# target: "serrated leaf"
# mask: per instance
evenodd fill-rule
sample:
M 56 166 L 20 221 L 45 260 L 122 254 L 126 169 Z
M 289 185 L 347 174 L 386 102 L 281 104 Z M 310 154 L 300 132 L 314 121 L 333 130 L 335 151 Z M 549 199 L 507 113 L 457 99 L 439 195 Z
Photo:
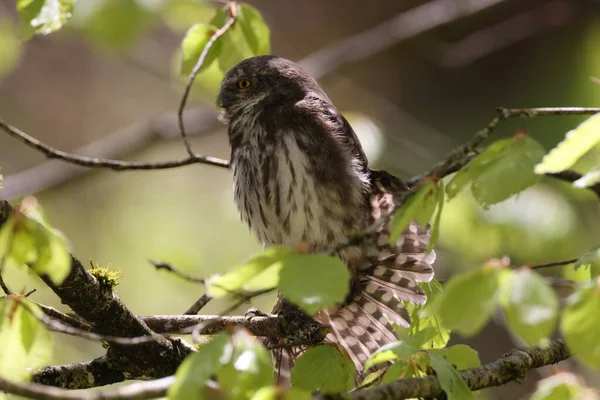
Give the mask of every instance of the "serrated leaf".
M 18 0 L 16 5 L 20 16 L 24 39 L 29 39 L 34 33 L 46 35 L 60 29 L 72 16 L 74 0 Z
M 595 114 L 582 123 L 575 129 L 567 133 L 564 140 L 551 150 L 535 168 L 536 174 L 557 173 L 567 169 L 574 165 L 577 161 L 580 158 L 596 145 L 600 142 L 600 114 Z
M 431 340 L 437 335 L 437 331 L 432 327 L 428 327 L 417 332 L 412 336 L 404 340 L 400 340 L 396 342 L 386 344 L 371 355 L 364 365 L 364 369 L 367 370 L 376 365 L 382 363 L 395 360 L 401 360 L 406 361 L 418 351 L 422 348 L 423 345 Z
M 421 285 L 427 297 L 427 301 L 423 306 L 406 305 L 410 308 L 411 324 L 409 330 L 409 336 L 415 336 L 418 331 L 421 331 L 430 327 L 435 329 L 436 335 L 430 340 L 425 343 L 420 347 L 424 349 L 437 348 L 441 348 L 445 347 L 449 340 L 450 336 L 450 330 L 443 326 L 441 319 L 435 309 L 435 304 L 438 298 L 443 293 L 443 289 L 441 285 L 437 280 L 433 279 L 432 281 Z
M 534 167 L 541 159 L 545 152 L 544 148 L 535 140 L 527 136 L 517 136 L 513 138 L 505 139 L 495 142 L 493 151 L 485 151 L 474 160 L 475 165 L 470 169 L 472 182 L 471 189 L 473 196 L 484 207 L 501 202 L 535 184 L 539 181 L 540 177 L 534 173 Z
M 411 221 L 416 220 L 423 228 L 427 225 L 433 214 L 440 195 L 440 191 L 434 182 L 427 180 L 417 189 L 415 193 L 408 198 L 394 214 L 390 222 L 390 243 L 395 243 L 403 232 L 404 232 Z
M 393 364 L 386 370 L 381 382 L 383 384 L 392 382 L 399 379 L 405 379 L 418 376 L 415 370 L 415 364 L 402 361 L 397 361 Z
M 555 292 L 544 280 L 540 275 L 527 268 L 522 268 L 512 273 L 509 279 L 504 282 L 501 289 L 501 301 L 507 321 L 511 330 L 529 344 L 538 344 L 549 337 L 553 333 L 558 317 L 559 302 Z
M 441 318 L 443 325 L 449 329 L 456 330 L 467 336 L 473 335 L 480 331 L 490 318 L 498 305 L 498 290 L 500 286 L 500 282 L 510 271 L 489 267 L 485 267 L 469 273 L 457 275 L 448 282 L 443 293 L 435 303 L 434 308 Z
M 55 230 L 51 228 L 43 218 L 37 207 L 32 205 L 24 208 L 23 213 L 19 212 L 13 214 L 0 230 L 0 254 L 7 254 L 7 259 L 18 265 L 26 264 L 39 274 L 47 275 L 55 284 L 60 285 L 70 272 L 71 258 L 64 238 Z
M 216 372 L 221 365 L 230 361 L 232 356 L 233 348 L 230 338 L 226 333 L 221 333 L 199 348 L 197 352 L 188 356 L 178 368 L 175 375 L 176 379 L 172 386 L 168 389 L 168 399 L 173 400 L 185 399 L 196 400 L 200 400 L 205 398 L 206 383 Z
M 310 348 L 298 358 L 292 370 L 291 377 L 291 381 L 292 387 L 303 390 L 310 391 L 318 390 L 327 393 L 339 393 L 346 392 L 354 387 L 355 366 L 351 359 L 345 354 L 343 354 L 335 347 L 327 345 L 322 345 Z
M 269 54 L 270 48 L 269 28 L 264 22 L 259 12 L 251 6 L 237 4 L 237 16 L 235 24 L 222 36 L 218 39 L 223 43 L 218 57 L 218 61 L 222 71 L 226 72 L 232 67 L 244 59 L 259 55 Z M 222 8 L 217 11 L 210 24 L 220 28 L 224 25 L 230 17 L 228 8 Z
M 194 24 L 188 31 L 182 42 L 181 49 L 181 56 L 182 58 L 180 74 L 186 77 L 190 75 L 211 37 L 216 32 L 218 28 L 209 24 Z M 203 64 L 200 69 L 201 71 L 209 67 L 216 59 L 219 55 L 221 50 L 221 40 L 216 40 L 206 54 Z
M 275 246 L 267 249 L 264 252 L 252 257 L 239 267 L 225 275 L 212 277 L 207 283 L 208 292 L 214 297 L 224 297 L 235 293 L 250 292 L 269 288 L 277 286 L 279 281 L 279 273 L 282 265 L 282 261 L 296 253 L 291 248 Z
M 254 55 L 265 55 L 270 54 L 270 29 L 263 19 L 260 13 L 253 7 L 244 3 L 239 3 L 240 9 L 237 22 L 240 26 L 246 40 Z
M 52 342 L 51 337 L 45 326 L 34 317 L 31 313 L 42 313 L 38 306 L 28 301 L 27 304 L 28 310 L 18 303 L 27 301 L 23 299 L 18 301 L 8 299 L 0 302 L 0 344 L 0 376 L 13 381 L 21 382 L 28 381 L 32 373 L 39 368 L 50 362 L 52 351 Z
M 568 347 L 575 355 L 578 359 L 591 368 L 596 369 L 600 369 L 600 342 L 597 338 L 597 334 L 600 330 L 600 320 L 598 317 L 598 310 L 600 310 L 600 280 L 596 279 L 595 281 L 591 281 L 588 285 L 580 288 L 567 299 L 567 305 L 563 310 L 561 322 L 561 331 L 565 338 Z
M 240 329 L 232 335 L 233 353 L 231 361 L 217 370 L 217 380 L 222 388 L 226 389 L 229 395 L 228 398 L 239 400 L 249 399 L 261 388 L 271 384 L 273 380 L 273 367 L 271 357 L 267 350 L 256 338 L 245 331 Z
M 442 388 L 446 393 L 448 400 L 456 399 L 459 400 L 463 400 L 474 399 L 474 395 L 468 387 L 456 369 L 441 355 L 433 351 L 428 351 L 431 366 L 434 370 Z
M 309 315 L 313 315 L 323 308 L 341 304 L 347 296 L 349 289 L 350 275 L 346 266 L 339 258 L 320 254 L 301 254 L 295 253 L 281 261 L 281 269 L 279 273 L 279 283 L 278 287 L 283 297 L 300 307 Z
M 459 344 L 447 348 L 430 350 L 429 352 L 436 352 L 446 359 L 452 366 L 458 370 L 461 370 L 473 368 L 478 368 L 481 364 L 477 351 L 467 345 Z
M 592 250 L 584 254 L 575 262 L 574 267 L 576 269 L 583 267 L 586 267 L 590 269 L 590 276 L 592 279 L 600 275 L 600 247 Z
M 576 376 L 572 374 L 563 372 L 539 381 L 537 389 L 530 398 L 530 400 L 567 400 L 584 399 L 582 388 Z

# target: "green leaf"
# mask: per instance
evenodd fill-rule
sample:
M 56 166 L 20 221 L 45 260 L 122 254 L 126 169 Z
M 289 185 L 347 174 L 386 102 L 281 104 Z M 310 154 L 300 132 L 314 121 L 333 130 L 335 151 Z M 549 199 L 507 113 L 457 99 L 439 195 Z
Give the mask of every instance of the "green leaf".
M 233 350 L 233 346 L 229 336 L 225 333 L 221 333 L 205 344 L 196 352 L 187 357 L 179 367 L 176 372 L 176 379 L 172 386 L 168 389 L 168 399 L 173 400 L 185 399 L 196 400 L 200 400 L 205 398 L 206 384 L 212 375 L 214 375 L 220 366 L 230 361 Z
M 433 327 L 429 327 L 415 333 L 415 335 L 406 339 L 384 345 L 381 348 L 371 355 L 364 365 L 364 369 L 367 370 L 376 365 L 384 362 L 396 360 L 406 361 L 418 351 L 428 342 L 437 335 L 437 331 Z
M 74 0 L 17 0 L 17 10 L 20 15 L 24 39 L 29 39 L 34 33 L 46 35 L 51 33 L 61 28 L 72 16 Z
M 460 344 L 446 348 L 429 350 L 429 352 L 436 352 L 446 359 L 451 365 L 458 370 L 461 370 L 473 368 L 478 368 L 481 364 L 477 351 L 466 345 Z
M 415 220 L 423 227 L 427 225 L 433 214 L 441 192 L 434 182 L 427 180 L 418 188 L 414 194 L 410 196 L 394 214 L 390 223 L 390 243 L 395 243 L 404 232 L 411 221 Z
M 263 387 L 271 384 L 273 380 L 273 367 L 271 357 L 269 353 L 265 347 L 257 341 L 256 337 L 250 335 L 244 330 L 238 330 L 232 335 L 233 351 L 233 355 L 232 360 L 217 371 L 217 380 L 222 388 L 226 389 L 231 399 L 238 400 L 248 399 L 252 397 L 256 391 Z
M 454 400 L 452 399 L 463 400 L 474 399 L 474 396 L 458 372 L 442 355 L 437 353 L 434 351 L 428 351 L 431 366 L 435 372 L 442 388 L 446 393 L 448 400 Z
M 240 27 L 247 42 L 254 55 L 265 55 L 270 54 L 270 29 L 263 19 L 260 13 L 253 7 L 244 3 L 239 3 L 240 8 L 237 23 Z
M 278 287 L 283 297 L 297 305 L 310 315 L 314 315 L 321 309 L 342 303 L 348 294 L 350 281 L 350 275 L 346 266 L 339 258 L 320 254 L 300 254 L 296 253 L 281 261 L 281 267 Z
M 279 279 L 279 272 L 282 266 L 282 261 L 295 254 L 291 248 L 274 246 L 267 249 L 263 252 L 251 258 L 238 268 L 222 276 L 216 276 L 212 278 L 207 282 L 208 292 L 214 297 L 223 297 L 234 293 L 247 292 L 251 292 L 277 286 Z
M 28 381 L 32 373 L 40 367 L 48 364 L 51 360 L 52 348 L 52 342 L 51 337 L 45 326 L 36 319 L 32 313 L 42 313 L 38 306 L 24 299 L 14 300 L 8 299 L 0 302 L 0 344 L 0 377 L 19 382 Z M 27 302 L 27 309 L 20 305 L 20 301 Z
M 549 377 L 538 382 L 537 389 L 530 398 L 530 400 L 554 400 L 585 399 L 582 388 L 578 379 L 575 375 L 563 372 Z
M 15 212 L 0 230 L 0 254 L 6 254 L 8 259 L 18 265 L 27 264 L 37 273 L 47 275 L 55 284 L 60 285 L 70 272 L 71 258 L 65 240 L 59 232 L 51 228 L 43 217 L 36 203 L 32 202 L 26 206 L 22 206 L 23 212 Z
M 450 336 L 450 330 L 443 326 L 441 319 L 436 312 L 435 307 L 437 300 L 443 293 L 443 289 L 441 285 L 437 280 L 433 279 L 432 281 L 421 285 L 427 297 L 427 301 L 423 306 L 406 305 L 410 309 L 411 323 L 409 330 L 409 336 L 415 336 L 418 332 L 426 329 L 430 327 L 436 330 L 436 335 L 430 340 L 425 343 L 420 347 L 424 349 L 437 348 L 441 348 L 445 347 L 449 340 Z
M 335 347 L 327 345 L 322 345 L 310 348 L 298 358 L 291 374 L 291 383 L 293 388 L 309 391 L 319 390 L 326 393 L 335 393 L 346 392 L 354 387 L 355 366 L 351 359 L 345 354 L 343 354 Z
M 543 156 L 545 152 L 544 148 L 535 140 L 527 136 L 519 135 L 514 137 L 496 141 L 456 174 L 448 184 L 447 194 L 450 198 L 457 194 L 467 182 L 471 181 L 471 191 L 475 199 L 485 208 L 505 200 L 538 182 L 540 177 L 534 173 L 534 168 Z
M 553 333 L 558 318 L 559 302 L 555 292 L 544 280 L 540 275 L 527 268 L 521 268 L 511 274 L 510 278 L 504 281 L 501 290 L 501 302 L 504 308 L 505 315 L 511 330 L 529 344 L 539 344 Z
M 429 242 L 427 249 L 427 253 L 431 252 L 437 242 L 439 235 L 441 217 L 443 206 L 445 202 L 444 189 L 444 184 L 440 180 L 438 189 L 437 204 L 434 219 L 431 229 L 431 234 Z
M 434 308 L 439 314 L 445 327 L 458 331 L 467 336 L 471 336 L 480 331 L 490 318 L 498 305 L 498 291 L 501 279 L 505 278 L 511 271 L 490 267 L 485 267 L 470 273 L 457 275 L 446 285 L 445 290 L 435 303 Z
M 600 142 L 600 114 L 595 114 L 582 123 L 575 129 L 567 133 L 564 140 L 551 150 L 535 168 L 536 174 L 557 173 L 567 169 L 574 165 L 579 159 Z
M 270 32 L 268 27 L 263 20 L 259 12 L 251 6 L 244 4 L 243 5 L 237 4 L 237 16 L 235 24 L 222 36 L 217 40 L 222 42 L 221 50 L 218 56 L 218 61 L 222 71 L 225 72 L 244 59 L 251 57 L 270 53 Z M 228 7 L 217 10 L 215 15 L 210 24 L 219 28 L 223 26 L 230 17 Z
M 403 361 L 399 360 L 393 364 L 386 370 L 381 382 L 383 384 L 392 382 L 399 379 L 405 379 L 417 376 L 414 366 L 416 364 Z
M 21 42 L 14 30 L 13 25 L 9 18 L 5 17 L 0 17 L 0 80 L 13 71 L 16 66 L 18 65 L 23 49 Z M 0 174 L 0 190 L 2 187 L 2 174 Z
M 283 400 L 281 399 L 290 400 L 312 400 L 312 395 L 310 392 L 299 390 L 295 388 L 291 388 L 285 392 L 281 387 L 268 386 L 262 388 L 255 393 L 251 398 L 251 400 Z
M 182 52 L 181 75 L 186 77 L 190 75 L 210 39 L 217 29 L 215 26 L 207 24 L 196 24 L 189 29 L 181 45 Z M 220 53 L 221 41 L 217 40 L 208 51 L 200 71 L 202 71 L 210 66 L 216 59 Z
M 584 254 L 575 262 L 574 267 L 576 269 L 583 267 L 589 267 L 591 276 L 592 279 L 600 275 L 600 246 Z
M 580 288 L 567 299 L 567 304 L 562 314 L 561 327 L 561 331 L 569 348 L 575 355 L 580 360 L 586 365 L 595 369 L 600 369 L 600 342 L 597 338 L 597 334 L 600 330 L 600 320 L 598 317 L 598 310 L 600 310 L 600 280 L 597 279 L 586 286 Z
M 103 49 L 123 50 L 129 47 L 145 33 L 151 25 L 156 16 L 144 7 L 142 3 L 135 0 L 102 0 L 93 11 L 80 20 L 77 21 L 79 26 L 83 29 L 88 37 L 98 46 Z

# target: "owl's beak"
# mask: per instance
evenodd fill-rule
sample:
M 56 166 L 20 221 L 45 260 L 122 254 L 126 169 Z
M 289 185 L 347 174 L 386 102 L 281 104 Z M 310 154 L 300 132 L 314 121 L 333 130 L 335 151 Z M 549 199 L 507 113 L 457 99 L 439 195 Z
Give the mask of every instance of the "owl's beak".
M 234 99 L 231 95 L 229 95 L 222 89 L 221 89 L 218 94 L 216 101 L 216 105 L 221 108 L 225 108 L 229 106 L 233 103 Z

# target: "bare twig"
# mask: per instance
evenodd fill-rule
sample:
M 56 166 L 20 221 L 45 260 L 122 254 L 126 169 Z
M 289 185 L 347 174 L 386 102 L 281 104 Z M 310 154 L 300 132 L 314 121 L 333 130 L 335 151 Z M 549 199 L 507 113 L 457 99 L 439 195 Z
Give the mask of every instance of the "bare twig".
M 129 162 L 117 160 L 98 158 L 91 158 L 69 153 L 55 149 L 27 134 L 15 127 L 0 120 L 0 128 L 12 137 L 37 150 L 52 159 L 59 159 L 80 166 L 90 168 L 108 168 L 116 171 L 133 170 L 151 170 L 175 168 L 196 163 L 208 164 L 223 167 L 228 167 L 229 163 L 227 161 L 213 157 L 197 155 L 187 157 L 182 159 L 159 162 Z
M 157 140 L 176 138 L 180 136 L 177 120 L 177 116 L 175 112 L 166 113 L 148 121 L 137 122 L 111 133 L 93 142 L 76 149 L 71 153 L 88 157 L 92 159 L 118 159 Z M 7 199 L 17 198 L 44 190 L 67 181 L 88 171 L 87 168 L 62 160 L 51 159 L 31 168 L 4 177 L 4 186 L 1 193 Z M 217 121 L 215 111 L 207 107 L 197 107 L 186 110 L 184 116 L 188 130 L 188 135 L 198 135 L 214 131 L 222 124 Z
M 36 302 L 32 300 L 28 300 L 34 304 L 38 306 L 44 313 L 50 317 L 60 321 L 68 326 L 82 330 L 87 331 L 92 331 L 92 326 L 86 322 L 80 319 L 75 318 L 60 311 L 52 307 Z
M 578 258 L 561 261 L 547 263 L 528 266 L 527 267 L 531 269 L 539 269 L 558 266 L 563 266 L 568 265 L 574 263 L 579 259 L 576 259 Z
M 230 17 L 221 28 L 214 32 L 214 33 L 204 47 L 197 62 L 191 72 L 183 93 L 178 111 L 179 126 L 182 139 L 190 158 L 194 159 L 199 156 L 192 149 L 188 139 L 183 120 L 183 113 L 193 84 L 197 75 L 204 64 L 204 62 L 209 51 L 216 41 L 231 28 L 236 21 L 237 17 L 237 6 L 235 2 L 231 2 L 228 7 L 230 13 Z
M 552 340 L 547 347 L 535 347 L 527 349 L 515 349 L 503 357 L 495 361 L 477 368 L 460 371 L 461 375 L 471 390 L 475 391 L 490 387 L 498 386 L 523 378 L 530 370 L 557 363 L 572 356 L 565 345 L 561 340 Z M 403 379 L 364 390 L 349 393 L 346 397 L 355 400 L 375 400 L 421 398 L 432 398 L 441 396 L 443 391 L 437 377 L 433 376 L 418 378 Z M 320 399 L 324 399 L 324 396 L 315 396 Z
M 164 339 L 163 337 L 154 333 L 148 336 L 130 337 L 122 337 L 110 335 L 103 335 L 94 333 L 87 330 L 76 328 L 65 324 L 60 320 L 52 318 L 45 314 L 36 313 L 27 303 L 27 301 L 22 301 L 21 296 L 15 295 L 10 296 L 18 302 L 22 307 L 39 321 L 45 325 L 49 330 L 96 341 L 101 341 L 113 344 L 126 345 L 135 345 L 143 343 L 154 342 L 160 339 Z
M 183 314 L 188 315 L 195 315 L 199 313 L 213 298 L 210 294 L 206 293 L 205 293 Z
M 46 400 L 67 400 L 71 399 L 86 400 L 116 400 L 120 399 L 137 400 L 157 398 L 165 396 L 168 388 L 172 385 L 175 380 L 174 375 L 151 381 L 135 383 L 120 387 L 107 389 L 100 391 L 92 391 L 80 392 L 33 383 L 18 383 L 12 382 L 0 377 L 0 390 L 33 399 Z
M 174 274 L 179 277 L 190 282 L 204 284 L 206 279 L 199 277 L 195 276 L 179 270 L 174 267 L 168 263 L 159 261 L 148 260 L 157 270 L 163 269 L 169 272 Z

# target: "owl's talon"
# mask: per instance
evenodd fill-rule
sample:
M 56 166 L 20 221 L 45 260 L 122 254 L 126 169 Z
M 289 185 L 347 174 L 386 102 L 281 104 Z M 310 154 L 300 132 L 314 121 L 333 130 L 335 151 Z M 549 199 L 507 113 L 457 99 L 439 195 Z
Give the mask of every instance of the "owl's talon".
M 255 317 L 269 317 L 273 315 L 264 312 L 254 307 L 249 309 L 248 310 L 245 314 L 245 318 L 246 318 L 250 320 Z

